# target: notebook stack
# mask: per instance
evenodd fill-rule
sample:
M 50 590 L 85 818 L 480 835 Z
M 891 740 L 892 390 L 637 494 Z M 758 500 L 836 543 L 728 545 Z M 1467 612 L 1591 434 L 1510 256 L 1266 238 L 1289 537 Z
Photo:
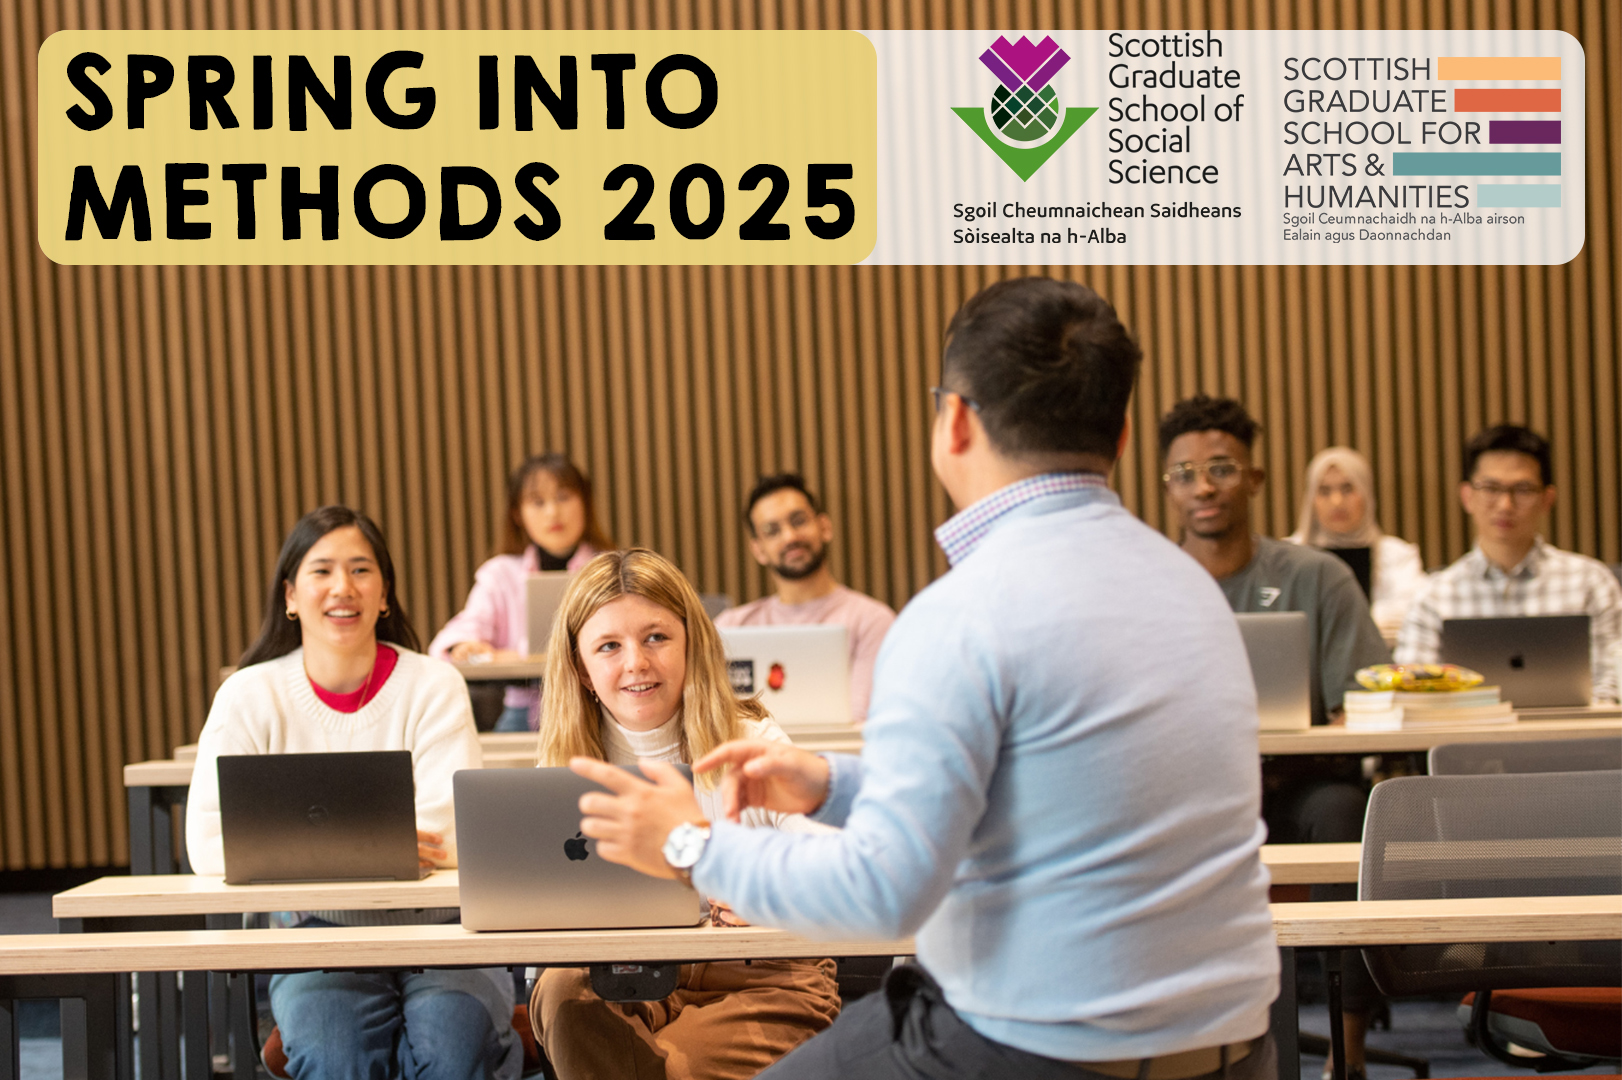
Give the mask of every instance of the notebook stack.
M 1348 691 L 1345 696 L 1346 727 L 1350 730 L 1373 731 L 1393 731 L 1486 724 L 1504 724 L 1516 722 L 1512 703 L 1503 701 L 1497 686 L 1478 686 L 1467 689 L 1447 691 Z

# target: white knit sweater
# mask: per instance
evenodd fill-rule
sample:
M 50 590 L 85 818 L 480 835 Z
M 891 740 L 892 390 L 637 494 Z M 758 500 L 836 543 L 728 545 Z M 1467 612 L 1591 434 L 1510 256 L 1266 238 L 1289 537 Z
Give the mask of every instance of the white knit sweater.
M 448 857 L 444 866 L 456 866 L 452 775 L 459 769 L 482 767 L 482 757 L 465 681 L 450 664 L 393 645 L 399 659 L 377 696 L 353 714 L 340 713 L 326 706 L 314 693 L 303 665 L 302 650 L 237 671 L 220 686 L 201 736 L 186 809 L 186 844 L 192 867 L 198 874 L 224 874 L 216 759 L 221 755 L 409 750 L 412 754 L 418 829 L 443 834 Z

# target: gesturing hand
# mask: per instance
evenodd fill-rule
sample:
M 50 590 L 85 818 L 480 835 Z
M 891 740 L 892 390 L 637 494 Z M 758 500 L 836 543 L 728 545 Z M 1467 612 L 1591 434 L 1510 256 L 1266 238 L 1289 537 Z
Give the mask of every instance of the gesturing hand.
M 674 878 L 678 875 L 667 863 L 661 850 L 672 829 L 684 822 L 698 823 L 705 820 L 691 788 L 682 773 L 668 763 L 648 761 L 638 762 L 647 780 L 640 779 L 628 771 L 591 758 L 577 757 L 570 760 L 570 770 L 607 788 L 608 792 L 587 792 L 578 803 L 583 816 L 580 832 L 597 841 L 597 853 L 607 860 L 625 865 L 653 877 Z
M 707 772 L 728 765 L 734 766 L 721 780 L 722 811 L 730 821 L 738 822 L 743 811 L 752 808 L 788 813 L 812 813 L 824 803 L 828 790 L 830 769 L 826 759 L 788 744 L 757 739 L 729 741 L 694 763 L 694 773 Z

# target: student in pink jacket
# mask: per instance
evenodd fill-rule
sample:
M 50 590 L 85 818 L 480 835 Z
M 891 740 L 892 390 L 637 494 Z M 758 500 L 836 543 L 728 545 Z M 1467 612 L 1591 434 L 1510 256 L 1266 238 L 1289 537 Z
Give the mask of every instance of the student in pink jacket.
M 560 570 L 575 571 L 597 554 L 615 547 L 595 517 L 590 479 L 563 454 L 549 453 L 529 457 L 515 469 L 508 480 L 505 531 L 501 551 L 479 567 L 464 609 L 452 618 L 429 644 L 431 657 L 463 662 L 485 654 L 496 660 L 526 656 L 546 644 L 527 642 L 525 579 L 534 572 Z M 531 686 L 509 686 L 496 731 L 521 731 L 531 728 L 530 714 L 539 692 Z

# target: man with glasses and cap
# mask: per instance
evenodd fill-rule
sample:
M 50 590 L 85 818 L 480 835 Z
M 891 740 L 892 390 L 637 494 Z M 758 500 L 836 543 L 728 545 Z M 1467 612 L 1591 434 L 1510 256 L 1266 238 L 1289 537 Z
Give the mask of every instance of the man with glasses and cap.
M 1549 444 L 1543 437 L 1525 427 L 1503 424 L 1481 431 L 1466 444 L 1460 499 L 1476 530 L 1476 546 L 1448 568 L 1430 576 L 1411 607 L 1397 640 L 1396 657 L 1400 663 L 1438 662 L 1442 621 L 1448 618 L 1586 614 L 1590 616 L 1593 697 L 1601 702 L 1618 700 L 1618 668 L 1609 660 L 1622 637 L 1622 587 L 1602 562 L 1551 546 L 1539 535 L 1539 524 L 1556 499 Z

